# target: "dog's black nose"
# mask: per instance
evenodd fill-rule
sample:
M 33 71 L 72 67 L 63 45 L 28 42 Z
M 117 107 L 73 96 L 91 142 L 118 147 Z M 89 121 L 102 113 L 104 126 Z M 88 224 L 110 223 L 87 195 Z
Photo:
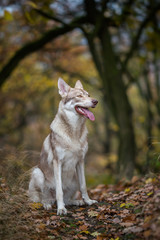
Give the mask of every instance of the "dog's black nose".
M 93 99 L 92 102 L 95 106 L 97 105 L 98 101 L 95 99 Z

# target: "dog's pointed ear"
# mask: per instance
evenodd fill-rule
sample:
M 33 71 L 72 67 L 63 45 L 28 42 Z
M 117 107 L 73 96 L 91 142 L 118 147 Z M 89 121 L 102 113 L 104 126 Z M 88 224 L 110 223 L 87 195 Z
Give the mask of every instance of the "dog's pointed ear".
M 80 80 L 78 80 L 75 85 L 75 88 L 79 88 L 83 89 L 83 86 Z
M 59 94 L 63 97 L 67 96 L 68 90 L 69 92 L 70 86 L 61 78 L 58 79 L 58 84 Z

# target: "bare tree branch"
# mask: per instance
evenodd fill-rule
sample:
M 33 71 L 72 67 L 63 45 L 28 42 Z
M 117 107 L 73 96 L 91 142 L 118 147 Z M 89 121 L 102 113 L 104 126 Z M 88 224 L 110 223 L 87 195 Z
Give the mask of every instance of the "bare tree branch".
M 123 63 L 122 72 L 124 71 L 128 63 L 128 62 L 133 55 L 135 51 L 137 46 L 142 33 L 144 29 L 148 23 L 154 16 L 156 13 L 160 8 L 160 3 L 155 6 L 155 7 L 151 9 L 150 13 L 149 13 L 141 24 L 134 39 L 133 39 L 131 47 Z
M 45 12 L 37 8 L 34 8 L 35 11 L 42 16 L 48 19 L 55 21 L 64 25 L 65 25 L 67 24 L 60 19 L 56 17 L 52 16 Z
M 25 45 L 21 48 L 14 54 L 0 72 L 0 87 L 2 87 L 2 86 L 6 80 L 17 66 L 20 62 L 23 59 L 30 54 L 40 49 L 46 44 L 56 38 L 70 31 L 71 31 L 80 25 L 86 22 L 86 17 L 84 16 L 77 18 L 69 24 L 64 26 L 58 27 L 49 31 L 48 31 L 40 38 L 39 39 Z

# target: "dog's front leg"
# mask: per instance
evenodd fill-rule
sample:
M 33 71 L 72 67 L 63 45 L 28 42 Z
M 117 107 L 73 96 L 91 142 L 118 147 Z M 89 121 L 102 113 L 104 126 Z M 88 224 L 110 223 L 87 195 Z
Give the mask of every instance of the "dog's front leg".
M 97 201 L 95 200 L 91 200 L 88 195 L 87 190 L 85 177 L 84 166 L 84 162 L 83 160 L 78 163 L 76 168 L 79 182 L 80 190 L 82 194 L 82 197 L 85 203 L 89 205 L 91 205 L 95 203 L 97 203 Z
M 62 182 L 61 171 L 62 173 L 61 166 L 61 162 L 55 160 L 54 163 L 54 171 L 55 181 L 56 193 L 57 209 L 57 215 L 67 214 L 67 209 L 65 207 L 63 199 Z

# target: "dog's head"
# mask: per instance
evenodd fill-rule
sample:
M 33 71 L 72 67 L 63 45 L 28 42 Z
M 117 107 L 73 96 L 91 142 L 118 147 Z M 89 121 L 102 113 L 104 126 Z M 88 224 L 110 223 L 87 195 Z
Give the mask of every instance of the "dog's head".
M 74 88 L 71 88 L 63 79 L 59 78 L 58 82 L 59 94 L 61 95 L 63 104 L 65 109 L 69 111 L 74 111 L 76 115 L 77 114 L 81 116 L 85 117 L 93 121 L 95 120 L 95 118 L 93 114 L 89 109 L 90 108 L 95 108 L 98 102 L 97 100 L 90 97 L 87 91 L 84 90 L 81 82 L 80 81 L 80 80 L 77 81 Z

